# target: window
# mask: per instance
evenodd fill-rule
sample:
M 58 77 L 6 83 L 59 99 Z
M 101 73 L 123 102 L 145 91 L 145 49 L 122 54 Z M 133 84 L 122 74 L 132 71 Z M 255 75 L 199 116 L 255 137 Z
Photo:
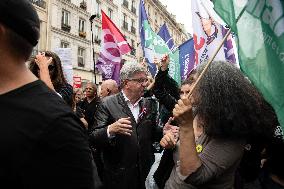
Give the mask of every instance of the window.
M 70 19 L 70 12 L 67 11 L 63 9 L 62 12 L 62 24 L 65 25 L 69 25 Z
M 108 9 L 108 15 L 111 20 L 112 18 L 113 10 L 109 8 Z
M 128 30 L 127 16 L 124 12 L 123 17 L 123 26 L 122 27 L 127 30 Z
M 136 14 L 136 5 L 135 0 L 132 0 L 131 11 L 132 12 L 135 14 Z
M 127 20 L 127 16 L 124 12 L 123 17 L 123 22 L 126 22 Z
M 33 48 L 32 55 L 32 56 L 36 56 L 38 54 L 39 50 L 39 44 L 38 44 Z
M 135 24 L 135 20 L 133 19 L 131 19 L 131 32 L 135 34 L 136 32 Z
M 61 41 L 60 47 L 63 48 L 68 48 L 69 47 L 69 43 L 65 41 Z
M 136 55 L 135 42 L 132 38 L 131 41 L 131 48 L 132 46 L 130 54 L 135 56 Z
M 101 38 L 101 30 L 99 26 L 95 26 L 95 32 L 94 30 L 95 34 L 95 35 L 94 39 L 96 43 L 96 40 L 100 40 Z
M 136 8 L 134 7 L 136 7 L 135 4 L 135 0 L 132 0 L 132 7 Z
M 135 20 L 133 19 L 131 19 L 131 26 L 134 27 L 135 27 Z
M 131 41 L 131 45 L 133 49 L 135 46 L 135 42 L 132 38 Z
M 128 7 L 128 1 L 127 0 L 123 0 L 123 7 L 124 5 L 127 9 Z
M 78 49 L 78 66 L 81 67 L 85 67 L 85 60 L 84 62 L 85 56 L 84 58 L 85 54 L 85 49 L 80 47 Z
M 79 32 L 85 32 L 85 20 L 84 20 L 80 18 L 79 21 Z
M 96 0 L 95 3 L 95 13 L 99 19 L 101 12 L 101 5 L 100 1 Z

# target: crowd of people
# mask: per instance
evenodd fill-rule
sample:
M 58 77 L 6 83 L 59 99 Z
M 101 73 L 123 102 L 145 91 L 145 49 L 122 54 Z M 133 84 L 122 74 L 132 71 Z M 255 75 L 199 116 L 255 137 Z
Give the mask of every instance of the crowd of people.
M 180 86 L 168 74 L 169 58 L 166 54 L 161 60 L 154 60 L 158 71 L 154 78 L 148 73 L 146 64 L 125 62 L 120 71 L 120 84 L 113 80 L 106 80 L 99 86 L 91 82 L 86 83 L 82 89 L 74 89 L 66 80 L 63 73 L 60 59 L 56 53 L 49 51 L 43 51 L 34 57 L 30 57 L 33 47 L 37 44 L 40 33 L 40 23 L 37 13 L 28 0 L 0 0 L 0 109 L 2 121 L 0 128 L 0 182 L 1 188 L 49 188 L 124 189 L 191 189 L 202 188 L 223 189 L 284 188 L 284 172 L 283 153 L 284 149 L 283 134 L 274 111 L 250 81 L 245 77 L 241 71 L 230 63 L 217 61 L 212 63 L 205 74 L 197 81 L 206 63 L 199 65 Z

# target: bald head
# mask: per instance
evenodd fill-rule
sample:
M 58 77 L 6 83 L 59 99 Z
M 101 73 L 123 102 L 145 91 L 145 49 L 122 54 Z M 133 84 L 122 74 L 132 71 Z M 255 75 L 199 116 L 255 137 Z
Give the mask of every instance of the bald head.
M 115 80 L 109 79 L 110 80 L 106 80 L 102 82 L 101 86 L 100 97 L 103 98 L 107 96 L 113 95 L 119 92 L 118 87 L 118 86 Z

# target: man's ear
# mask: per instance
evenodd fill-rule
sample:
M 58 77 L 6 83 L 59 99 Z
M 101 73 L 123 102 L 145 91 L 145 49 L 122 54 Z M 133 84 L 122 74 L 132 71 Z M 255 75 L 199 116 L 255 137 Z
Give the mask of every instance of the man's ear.
M 123 86 L 127 86 L 128 81 L 126 80 L 123 81 Z
M 111 94 L 111 90 L 107 88 L 107 95 L 110 95 Z

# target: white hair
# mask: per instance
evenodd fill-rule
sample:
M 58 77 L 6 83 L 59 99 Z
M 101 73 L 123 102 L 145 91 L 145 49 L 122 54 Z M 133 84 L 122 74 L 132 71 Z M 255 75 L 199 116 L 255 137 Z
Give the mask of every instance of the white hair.
M 124 64 L 120 71 L 120 77 L 121 83 L 125 80 L 130 79 L 132 78 L 134 74 L 142 72 L 146 72 L 146 70 L 143 66 L 138 63 L 129 62 Z

